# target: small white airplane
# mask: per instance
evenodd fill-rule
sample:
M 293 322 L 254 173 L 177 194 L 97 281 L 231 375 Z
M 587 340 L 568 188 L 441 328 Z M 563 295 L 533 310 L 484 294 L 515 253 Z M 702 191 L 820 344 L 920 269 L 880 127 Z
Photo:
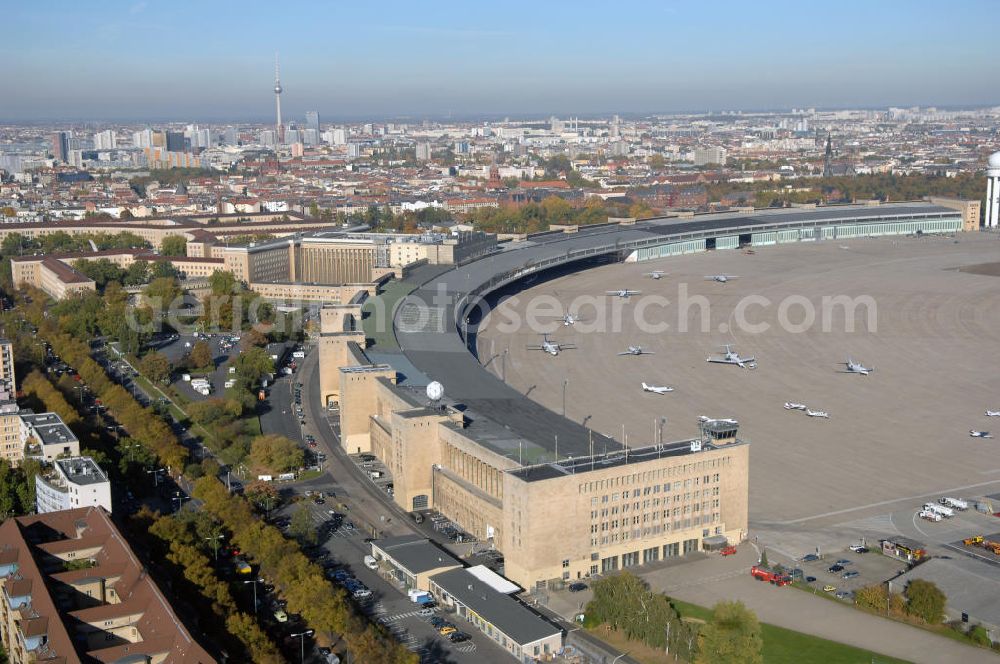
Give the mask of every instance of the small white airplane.
M 658 386 L 648 385 L 644 382 L 642 382 L 642 387 L 644 391 L 659 394 L 665 394 L 674 391 L 674 387 L 664 386 Z
M 626 351 L 620 352 L 618 354 L 619 356 L 628 355 L 634 355 L 655 354 L 655 352 L 653 351 L 644 350 L 641 346 L 632 346 L 630 345 Z
M 982 431 L 970 430 L 969 433 L 970 437 L 979 438 L 990 439 L 994 437 L 987 431 Z
M 633 295 L 638 295 L 642 292 L 638 290 L 622 289 L 620 290 L 614 290 L 606 291 L 607 295 L 615 296 L 626 299 Z
M 558 355 L 561 350 L 574 349 L 577 347 L 573 344 L 563 344 L 550 340 L 547 334 L 544 334 L 542 343 L 538 345 L 529 345 L 525 347 L 529 350 L 540 350 L 554 356 Z
M 727 344 L 722 347 L 726 349 L 722 357 L 711 357 L 707 358 L 707 362 L 729 364 L 736 365 L 742 368 L 756 369 L 756 362 L 754 357 L 742 357 L 736 352 L 731 349 L 731 345 Z
M 566 314 L 560 318 L 559 318 L 564 326 L 571 326 L 579 323 L 588 322 L 572 314 Z
M 849 356 L 846 362 L 842 363 L 846 366 L 846 370 L 840 372 L 845 373 L 854 373 L 867 376 L 875 370 L 874 368 L 869 368 L 864 366 L 860 363 L 854 362 Z
M 650 277 L 655 280 L 658 280 L 665 276 L 669 276 L 669 273 L 665 273 L 664 271 L 658 270 L 654 270 L 654 271 L 646 273 L 643 275 Z
M 783 407 L 787 410 L 799 410 L 803 411 L 807 410 L 807 405 L 791 402 L 786 402 Z
M 988 417 L 1000 417 L 1000 411 L 996 411 L 986 410 L 985 415 Z
M 824 411 L 815 411 L 810 409 L 806 409 L 806 414 L 810 417 L 829 418 L 829 414 Z
M 721 274 L 717 275 L 711 275 L 705 276 L 705 280 L 709 280 L 714 281 L 721 283 L 725 283 L 733 279 L 740 278 L 736 275 L 732 275 Z

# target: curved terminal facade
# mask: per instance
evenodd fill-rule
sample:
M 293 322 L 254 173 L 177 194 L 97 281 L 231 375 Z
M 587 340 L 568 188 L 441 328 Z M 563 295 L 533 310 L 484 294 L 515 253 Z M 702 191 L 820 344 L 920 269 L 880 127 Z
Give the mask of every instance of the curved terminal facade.
M 494 296 L 511 292 L 547 271 L 572 271 L 611 261 L 643 261 L 689 253 L 798 242 L 816 242 L 869 236 L 957 232 L 971 227 L 969 210 L 949 204 L 918 203 L 874 206 L 854 206 L 706 215 L 688 219 L 655 219 L 587 227 L 537 235 L 454 269 L 414 270 L 393 294 L 408 293 L 394 309 L 391 335 L 368 330 L 380 320 L 378 298 L 365 303 L 365 325 L 360 303 L 322 309 L 320 342 L 321 390 L 325 400 L 339 402 L 342 445 L 348 453 L 375 453 L 393 474 L 394 500 L 405 510 L 437 509 L 480 540 L 491 543 L 505 555 L 505 575 L 527 588 L 542 587 L 744 540 L 747 536 L 749 444 L 740 439 L 736 422 L 721 420 L 703 422 L 697 439 L 677 441 L 618 441 L 599 435 L 539 405 L 483 368 L 495 359 L 474 356 L 476 326 Z M 423 390 L 431 379 L 443 383 L 446 397 L 439 403 L 430 403 Z

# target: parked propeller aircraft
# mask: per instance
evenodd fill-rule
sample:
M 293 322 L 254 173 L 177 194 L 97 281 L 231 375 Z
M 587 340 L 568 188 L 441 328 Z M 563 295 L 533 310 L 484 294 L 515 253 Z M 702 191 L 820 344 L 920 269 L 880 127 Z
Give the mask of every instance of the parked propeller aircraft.
M 847 367 L 842 373 L 855 373 L 866 376 L 875 371 L 874 368 L 868 368 L 859 363 L 854 362 L 849 356 L 846 362 L 842 363 Z
M 626 351 L 620 352 L 618 354 L 619 356 L 628 355 L 634 355 L 655 354 L 655 352 L 653 351 L 644 350 L 641 346 L 632 346 L 630 345 Z
M 563 344 L 549 339 L 547 334 L 543 334 L 543 340 L 541 344 L 537 345 L 529 345 L 525 347 L 529 350 L 540 350 L 554 356 L 558 355 L 560 351 L 570 349 L 575 349 L 577 345 L 571 344 Z
M 606 291 L 606 295 L 616 296 L 621 298 L 626 299 L 633 295 L 638 295 L 642 292 L 638 290 L 622 289 L 620 290 L 614 290 Z
M 649 385 L 642 381 L 642 387 L 644 391 L 659 394 L 665 394 L 674 391 L 674 387 L 664 386 L 657 386 Z

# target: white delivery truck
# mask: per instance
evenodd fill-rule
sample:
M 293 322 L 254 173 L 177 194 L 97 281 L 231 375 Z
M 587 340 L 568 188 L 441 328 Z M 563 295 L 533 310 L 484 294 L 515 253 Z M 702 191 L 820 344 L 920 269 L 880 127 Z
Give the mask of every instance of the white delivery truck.
M 923 510 L 934 512 L 946 518 L 954 517 L 954 510 L 944 506 L 933 503 L 928 503 L 923 506 Z
M 967 502 L 960 499 L 949 497 L 943 497 L 938 501 L 942 505 L 962 511 L 967 510 L 969 506 Z

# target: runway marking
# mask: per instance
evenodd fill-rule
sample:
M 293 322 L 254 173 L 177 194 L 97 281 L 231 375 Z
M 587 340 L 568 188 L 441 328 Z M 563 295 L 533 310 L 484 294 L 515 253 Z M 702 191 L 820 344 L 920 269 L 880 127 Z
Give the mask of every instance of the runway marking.
M 870 503 L 866 505 L 823 513 L 790 520 L 757 522 L 761 525 L 793 525 L 817 519 L 860 511 L 876 507 L 911 501 L 937 495 L 944 495 L 981 487 L 995 485 L 1000 483 L 1000 479 L 945 489 L 899 498 Z

